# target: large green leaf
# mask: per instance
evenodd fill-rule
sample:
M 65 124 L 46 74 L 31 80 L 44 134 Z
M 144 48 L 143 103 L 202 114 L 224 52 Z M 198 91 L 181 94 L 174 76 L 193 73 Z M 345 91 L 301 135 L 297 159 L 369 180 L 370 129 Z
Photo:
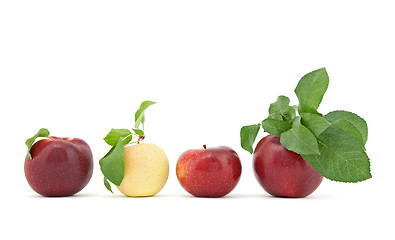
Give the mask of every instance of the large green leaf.
M 320 154 L 316 138 L 312 132 L 307 128 L 301 124 L 299 119 L 295 119 L 294 124 L 293 122 L 292 128 L 280 134 L 280 141 L 283 146 L 287 149 L 291 151 L 295 152 L 299 154 Z
M 318 137 L 318 144 L 320 155 L 315 155 L 303 154 L 302 157 L 308 162 L 323 176 L 331 180 L 343 182 L 359 182 L 371 178 L 370 167 L 370 162 L 368 157 L 364 150 L 354 137 L 337 126 L 335 125 L 331 125 L 323 132 Z
M 363 144 L 364 145 L 366 144 L 368 137 L 368 127 L 366 121 L 361 117 L 354 113 L 346 111 L 334 111 L 329 113 L 324 117 L 331 122 L 341 121 L 342 120 L 346 120 L 353 124 L 358 130 L 360 133 L 362 138 Z
M 305 112 L 318 114 L 317 110 L 329 85 L 329 77 L 327 73 L 325 68 L 322 68 L 309 73 L 302 77 L 297 86 L 295 92 L 299 100 L 299 106 L 298 108 L 299 112 Z
M 360 132 L 350 121 L 344 119 L 333 122 L 332 124 L 337 126 L 349 134 L 350 134 L 350 136 L 354 137 L 354 138 L 365 150 L 364 142 L 363 138 Z
M 106 178 L 114 184 L 118 186 L 120 185 L 124 177 L 124 168 L 125 170 L 124 161 L 124 146 L 121 138 L 120 137 L 116 145 L 111 148 L 111 149 L 99 162 L 101 169 L 102 172 L 105 177 Z

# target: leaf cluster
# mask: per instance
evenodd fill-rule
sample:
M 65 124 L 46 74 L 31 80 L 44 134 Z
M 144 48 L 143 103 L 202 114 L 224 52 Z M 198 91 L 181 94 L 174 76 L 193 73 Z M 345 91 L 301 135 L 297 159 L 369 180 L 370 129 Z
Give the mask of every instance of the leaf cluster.
M 145 109 L 152 105 L 156 103 L 152 101 L 144 101 L 136 112 L 135 115 L 135 121 L 134 126 L 131 130 L 127 129 L 113 129 L 104 137 L 104 141 L 112 147 L 107 154 L 99 161 L 100 168 L 104 176 L 104 184 L 107 189 L 112 192 L 110 182 L 118 186 L 120 185 L 124 177 L 125 166 L 124 163 L 124 146 L 130 144 L 133 138 L 133 136 L 138 137 L 137 143 L 144 138 Z
M 356 114 L 348 111 L 334 111 L 324 115 L 318 112 L 318 108 L 329 85 L 329 77 L 325 68 L 321 68 L 302 77 L 294 91 L 299 101 L 299 106 L 289 106 L 290 101 L 288 97 L 284 96 L 279 96 L 276 102 L 272 103 L 269 108 L 269 116 L 260 123 L 242 127 L 240 132 L 242 148 L 251 153 L 253 152 L 253 144 L 259 131 L 260 127 L 269 134 L 280 138 L 281 144 L 288 150 L 298 153 L 318 171 L 323 176 L 331 180 L 343 182 L 358 182 L 371 178 L 370 167 L 370 161 L 366 153 L 365 145 L 368 137 L 368 129 L 366 121 Z M 299 116 L 295 113 L 299 112 Z

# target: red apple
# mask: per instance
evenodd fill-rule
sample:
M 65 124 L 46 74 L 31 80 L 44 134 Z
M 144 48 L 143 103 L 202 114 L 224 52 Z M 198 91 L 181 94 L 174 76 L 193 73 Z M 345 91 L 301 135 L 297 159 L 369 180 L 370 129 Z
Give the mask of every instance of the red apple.
M 281 197 L 304 197 L 309 195 L 316 190 L 321 183 L 323 178 L 316 170 L 297 153 L 287 150 L 280 142 L 280 138 L 269 135 L 260 140 L 260 141 L 256 147 L 253 156 L 253 163 L 255 175 L 261 186 L 271 195 Z
M 221 197 L 226 195 L 232 191 L 239 181 L 242 169 L 240 160 L 236 152 L 231 148 L 224 146 L 213 148 L 207 148 L 204 145 L 204 148 L 185 151 L 179 158 L 177 163 L 176 170 L 177 177 L 182 187 L 191 194 L 198 197 Z
M 91 150 L 87 143 L 80 139 L 76 138 L 65 138 L 52 137 L 40 140 L 35 143 L 30 150 L 32 160 L 26 155 L 24 167 L 26 179 L 33 190 L 44 196 L 66 196 L 73 195 L 81 190 L 87 185 L 91 178 L 93 171 L 93 159 Z

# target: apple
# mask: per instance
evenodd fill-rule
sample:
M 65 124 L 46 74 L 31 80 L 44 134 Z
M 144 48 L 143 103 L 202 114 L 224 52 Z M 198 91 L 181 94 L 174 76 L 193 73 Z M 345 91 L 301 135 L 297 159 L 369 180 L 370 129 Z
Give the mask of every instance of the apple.
M 148 143 L 141 143 L 137 144 L 124 146 L 124 162 L 125 166 L 124 177 L 120 185 L 116 187 L 125 195 L 132 197 L 147 197 L 156 195 L 164 186 L 168 178 L 169 172 L 169 163 L 166 154 L 161 148 L 154 144 Z
M 204 144 L 203 149 L 196 149 L 185 151 L 179 158 L 176 167 L 176 175 L 182 187 L 190 194 L 197 197 L 221 197 L 226 195 L 232 191 L 238 183 L 241 175 L 242 168 L 240 160 L 236 152 L 231 148 L 224 146 L 209 148 L 207 148 Z
M 141 143 L 146 137 L 144 132 L 145 110 L 150 106 L 157 102 L 146 100 L 141 103 L 139 108 L 135 114 L 135 121 L 134 126 L 131 130 L 127 129 L 118 129 L 112 128 L 110 132 L 103 139 L 111 148 L 107 154 L 99 161 L 100 168 L 104 176 L 104 184 L 107 190 L 113 193 L 110 182 L 116 186 L 120 192 L 129 197 L 148 197 L 156 195 L 163 188 L 167 181 L 169 173 L 169 161 L 164 151 L 157 145 L 149 143 Z M 138 137 L 137 144 L 130 143 L 134 135 Z
M 253 164 L 255 176 L 262 187 L 271 195 L 281 197 L 286 197 L 299 198 L 308 196 L 316 190 L 322 182 L 323 178 L 314 168 L 297 153 L 287 150 L 280 142 L 280 138 L 270 135 L 268 135 L 259 141 L 255 149 L 253 156 Z
M 53 136 L 48 138 L 42 139 L 33 144 L 30 150 L 31 159 L 26 155 L 24 166 L 25 175 L 28 182 L 32 189 L 43 196 L 68 196 L 73 195 L 80 191 L 87 185 L 91 178 L 93 171 L 93 159 L 91 149 L 85 141 L 77 138 L 62 138 Z

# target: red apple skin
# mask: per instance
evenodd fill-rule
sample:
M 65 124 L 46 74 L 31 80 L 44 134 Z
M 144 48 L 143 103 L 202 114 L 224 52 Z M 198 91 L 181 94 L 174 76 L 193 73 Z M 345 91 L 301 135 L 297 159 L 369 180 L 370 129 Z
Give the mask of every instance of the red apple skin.
M 198 149 L 185 151 L 179 158 L 177 163 L 176 170 L 177 177 L 182 187 L 190 194 L 197 197 L 221 197 L 226 195 L 232 191 L 236 186 L 240 179 L 242 168 L 240 160 L 236 152 L 230 148 L 225 146 L 215 147 L 216 148 Z
M 260 140 L 260 141 L 256 147 L 253 156 L 253 165 L 256 178 L 262 187 L 270 194 L 277 197 L 281 197 L 300 198 L 308 196 L 316 190 L 322 182 L 323 178 L 314 168 L 297 153 L 287 150 L 280 142 L 280 138 L 269 135 Z
M 26 156 L 25 161 L 24 168 L 26 179 L 33 190 L 44 196 L 67 196 L 74 195 L 85 187 L 90 180 L 93 172 L 93 158 L 91 150 L 86 142 L 77 138 L 69 138 L 49 137 L 53 139 L 43 139 L 36 142 L 32 147 L 30 151 L 32 159 Z

